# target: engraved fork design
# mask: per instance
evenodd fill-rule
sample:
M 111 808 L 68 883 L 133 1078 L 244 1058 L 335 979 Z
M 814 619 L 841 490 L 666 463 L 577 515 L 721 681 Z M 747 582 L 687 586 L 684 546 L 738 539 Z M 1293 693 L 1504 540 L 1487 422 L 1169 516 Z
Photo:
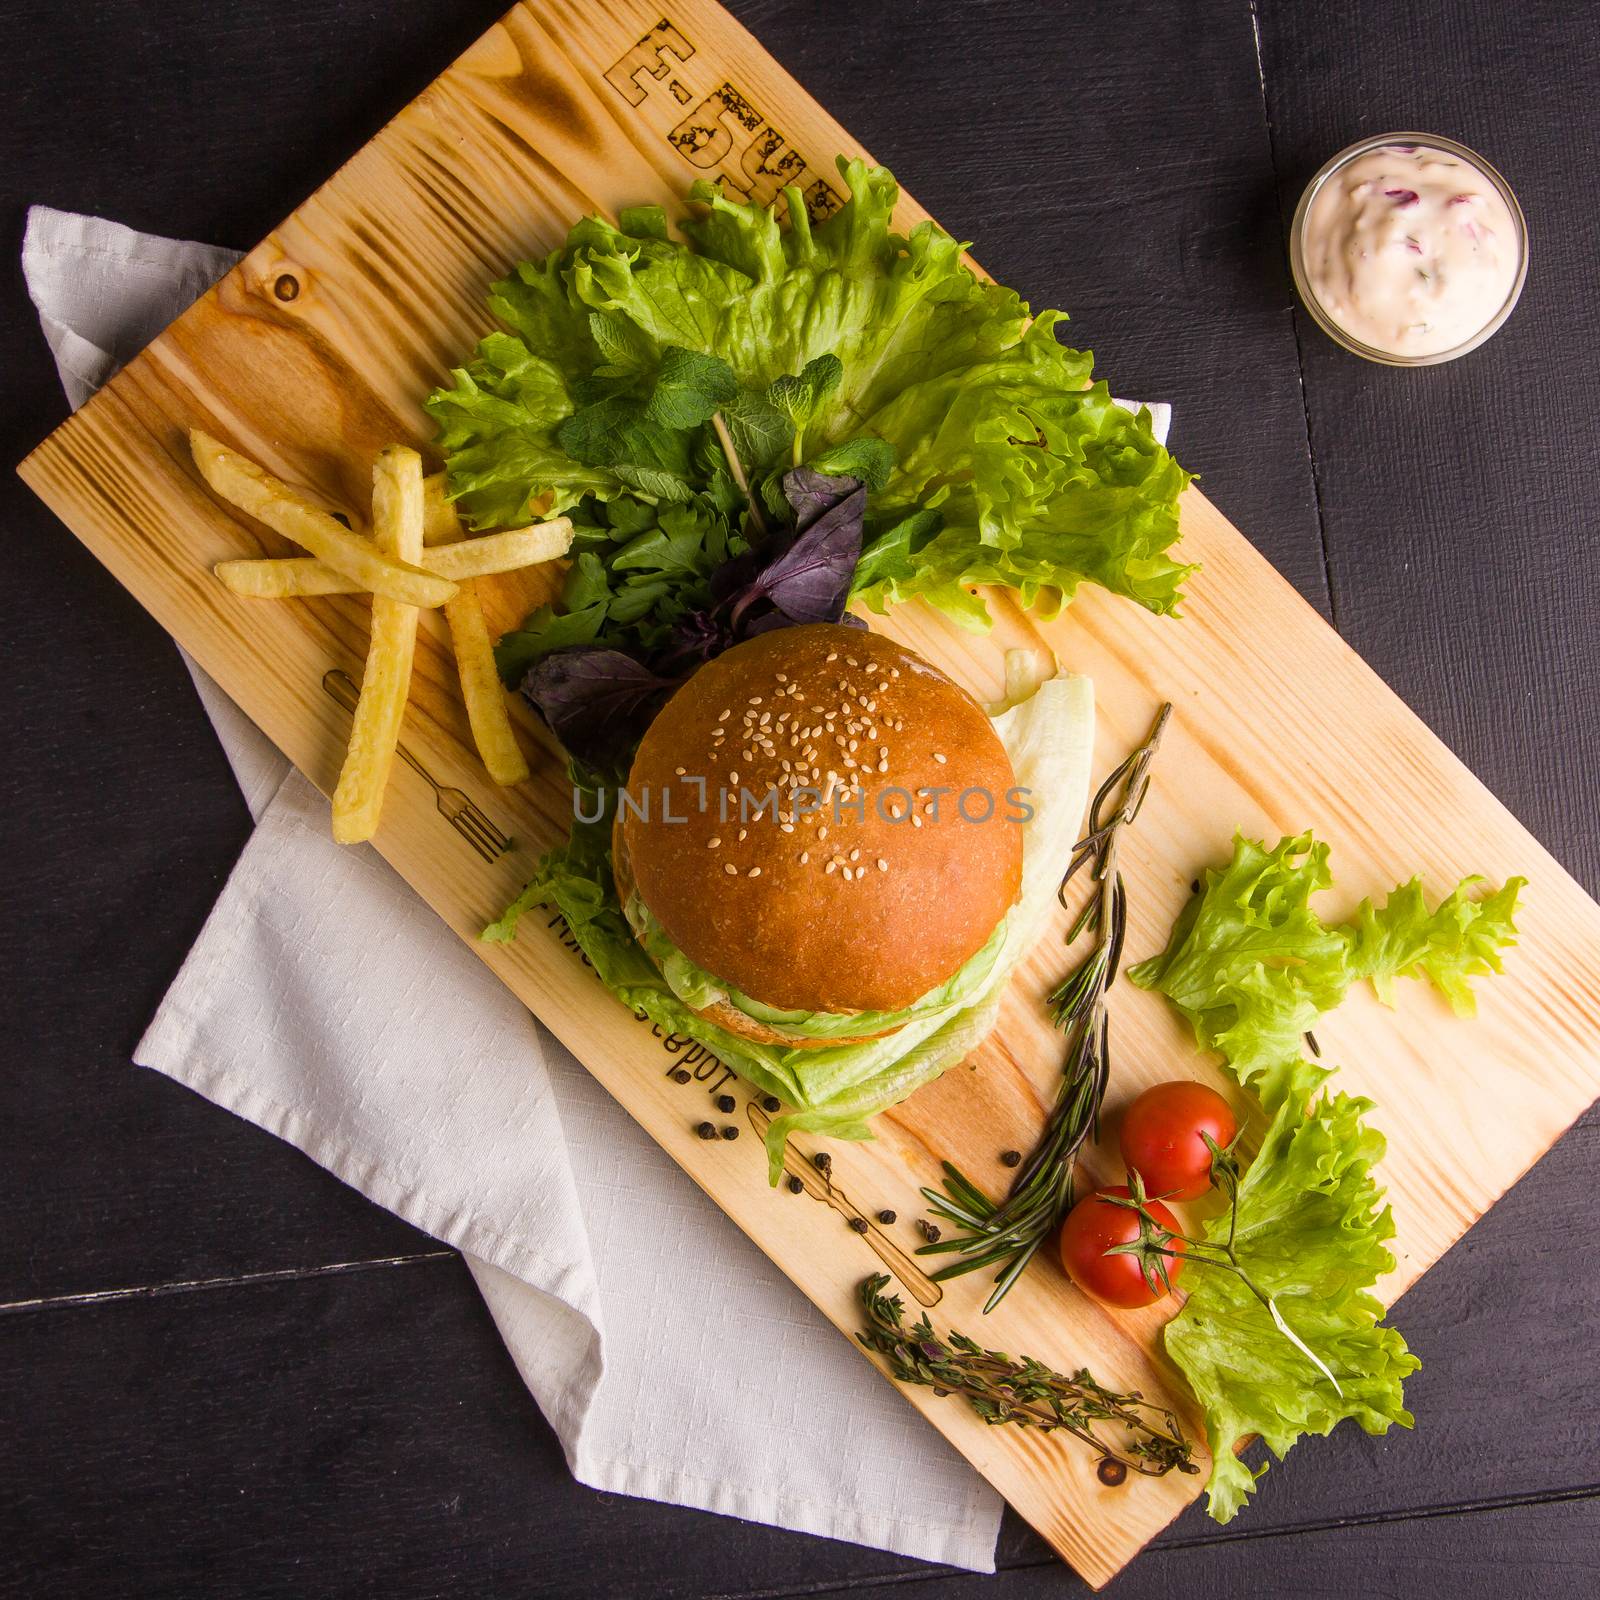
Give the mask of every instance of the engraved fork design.
M 491 863 L 511 849 L 512 842 L 463 790 L 456 787 L 441 785 L 402 741 L 397 744 L 397 753 L 434 791 L 438 811 L 483 859 Z M 341 669 L 330 669 L 321 679 L 324 689 L 336 703 L 353 713 L 359 697 L 358 685 Z

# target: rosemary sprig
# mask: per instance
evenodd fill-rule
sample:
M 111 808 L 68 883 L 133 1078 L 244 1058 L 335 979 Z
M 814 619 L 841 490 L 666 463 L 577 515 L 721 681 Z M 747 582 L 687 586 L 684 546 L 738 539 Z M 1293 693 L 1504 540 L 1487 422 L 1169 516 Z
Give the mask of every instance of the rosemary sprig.
M 1134 1240 L 1108 1248 L 1106 1255 L 1127 1254 L 1136 1258 L 1149 1288 L 1162 1295 L 1171 1289 L 1167 1260 L 1180 1257 L 1185 1262 L 1232 1272 L 1266 1309 L 1279 1332 L 1325 1376 L 1342 1399 L 1343 1389 L 1331 1369 L 1287 1323 L 1271 1294 L 1261 1288 L 1240 1262 L 1236 1246 L 1238 1222 L 1240 1169 L 1234 1151 L 1239 1136 L 1226 1148 L 1219 1146 L 1208 1133 L 1201 1133 L 1211 1153 L 1212 1184 L 1226 1195 L 1230 1205 L 1228 1234 L 1225 1242 L 1192 1236 L 1167 1228 L 1150 1210 L 1142 1179 L 1135 1170 L 1128 1173 L 1129 1197 L 1102 1195 L 1104 1202 L 1137 1212 L 1140 1232 Z M 1186 1247 L 1180 1251 L 1172 1247 L 1176 1241 Z
M 1126 890 L 1117 862 L 1120 830 L 1135 820 L 1149 790 L 1149 769 L 1172 711 L 1170 702 L 1162 706 L 1145 741 L 1104 780 L 1091 805 L 1089 832 L 1078 842 L 1057 894 L 1065 909 L 1069 884 L 1087 866 L 1096 886 L 1066 935 L 1069 948 L 1086 932 L 1096 935 L 1093 948 L 1049 997 L 1051 1019 L 1069 1039 L 1061 1086 L 1043 1137 L 1021 1169 L 1006 1200 L 996 1205 L 951 1163 L 943 1162 L 944 1190 L 921 1190 L 933 1213 L 966 1230 L 962 1235 L 920 1247 L 918 1255 L 957 1253 L 960 1258 L 932 1275 L 938 1281 L 998 1264 L 994 1288 L 983 1308 L 985 1314 L 997 1306 L 1075 1201 L 1074 1162 L 1085 1141 L 1098 1134 L 1098 1116 L 1109 1075 L 1109 1024 L 1104 999 L 1120 968 L 1126 927 Z
M 1121 1393 L 1104 1388 L 1084 1369 L 1069 1377 L 1028 1358 L 1017 1360 L 1003 1352 L 987 1350 L 954 1330 L 941 1342 L 925 1315 L 907 1330 L 902 1326 L 904 1307 L 899 1296 L 884 1296 L 889 1277 L 881 1273 L 863 1281 L 859 1293 L 868 1326 L 856 1336 L 864 1346 L 886 1358 L 891 1375 L 902 1383 L 930 1385 L 938 1395 L 961 1394 L 989 1426 L 1010 1423 L 1047 1432 L 1064 1429 L 1082 1441 L 1101 1458 L 1099 1474 L 1105 1484 L 1121 1483 L 1128 1470 L 1156 1477 L 1172 1470 L 1196 1473 L 1191 1447 L 1174 1413 L 1134 1392 Z M 1109 1441 L 1103 1424 L 1127 1429 L 1126 1439 Z

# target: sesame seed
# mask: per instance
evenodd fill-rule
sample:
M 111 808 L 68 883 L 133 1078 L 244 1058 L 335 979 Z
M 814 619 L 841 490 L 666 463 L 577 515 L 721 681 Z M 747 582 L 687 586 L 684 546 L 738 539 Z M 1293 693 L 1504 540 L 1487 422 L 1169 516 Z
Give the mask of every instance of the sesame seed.
M 913 813 L 912 818 L 912 825 L 916 828 L 921 828 L 923 824 L 922 817 Z
M 682 766 L 679 766 L 674 769 L 676 776 L 684 776 L 686 773 L 686 768 Z
M 836 864 L 830 861 L 825 867 L 825 874 L 831 874 L 837 870 Z
M 827 839 L 828 830 L 826 826 L 821 826 L 818 831 L 818 837 L 819 841 L 823 841 Z M 832 773 L 828 774 L 832 778 Z
M 888 861 L 884 858 L 878 858 L 876 864 L 879 871 L 884 872 L 888 871 Z
M 738 842 L 742 842 L 746 839 L 748 830 L 744 828 L 740 828 L 738 835 Z
M 881 773 L 887 773 L 889 766 L 888 759 L 880 759 L 876 769 Z
M 845 881 L 853 881 L 853 876 L 852 869 L 847 866 L 842 869 L 842 875 Z
M 730 785 L 737 785 L 739 781 L 739 775 L 737 771 L 730 771 L 728 778 Z
M 791 833 L 795 830 L 793 823 L 788 821 L 779 823 L 780 831 L 787 833 Z
M 719 723 L 726 722 L 731 714 L 731 707 L 721 712 L 718 719 Z
M 762 869 L 758 866 L 752 866 L 748 871 L 747 876 L 750 878 L 755 878 L 761 875 Z
M 789 680 L 787 675 L 783 673 L 778 673 L 776 676 L 776 681 L 780 683 L 788 683 Z
M 826 658 L 826 663 L 834 663 L 838 658 L 837 652 L 830 652 Z
M 856 658 L 846 656 L 846 662 L 848 666 L 855 667 L 858 665 Z
M 720 847 L 722 841 L 719 835 L 707 840 L 707 848 L 714 849 Z
M 861 852 L 859 848 L 854 848 L 850 853 L 849 859 L 853 862 L 859 859 Z
M 799 857 L 799 862 L 803 865 L 809 863 L 810 857 L 809 851 L 802 851 Z
M 762 703 L 762 696 L 749 697 L 748 705 L 752 707 L 759 707 Z
M 880 682 L 878 686 L 879 692 L 887 692 L 889 688 L 889 682 L 886 680 Z
M 725 863 L 724 870 L 727 875 L 737 875 L 737 867 L 731 863 Z
M 934 756 L 934 760 L 938 763 L 942 765 L 947 763 L 947 758 L 944 754 L 935 752 Z

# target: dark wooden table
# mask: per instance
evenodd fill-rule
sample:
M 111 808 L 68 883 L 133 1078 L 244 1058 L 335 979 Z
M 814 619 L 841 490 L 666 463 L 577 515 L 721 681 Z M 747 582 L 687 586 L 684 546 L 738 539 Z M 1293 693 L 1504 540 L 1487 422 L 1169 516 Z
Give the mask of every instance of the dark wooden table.
M 1119 392 L 1176 403 L 1175 447 L 1223 509 L 1590 888 L 1599 889 L 1596 488 L 1599 481 L 1600 7 L 1550 1 L 1324 5 L 1177 0 L 1111 5 L 738 1 L 740 17 L 999 277 L 1064 307 Z M 1083 1588 L 1017 1520 L 1006 1520 L 996 1580 L 577 1487 L 457 1259 L 264 1134 L 128 1060 L 249 831 L 248 816 L 172 646 L 120 588 L 9 475 L 0 478 L 7 728 L 0 1186 L 0 1591 L 7 1595 L 705 1596 L 1066 1594 Z M 1409 1387 L 1419 1429 L 1375 1442 L 1352 1430 L 1303 1445 L 1225 1532 L 1194 1508 L 1113 1586 L 1115 1595 L 1591 1595 L 1600 1583 L 1600 1447 L 1594 1393 L 1600 1250 L 1588 1220 L 1600 1125 L 1591 1114 L 1409 1295 L 1397 1315 L 1426 1365 Z M 0 1 L 1 460 L 17 461 L 66 411 L 16 264 L 26 204 L 38 201 L 241 248 L 250 245 L 496 16 L 501 0 Z M 1484 350 L 1453 366 L 1403 374 L 1344 356 L 1295 311 L 1284 259 L 1284 223 L 1308 174 L 1355 136 L 1399 127 L 1439 131 L 1484 150 L 1512 180 L 1530 217 L 1533 271 L 1516 317 Z

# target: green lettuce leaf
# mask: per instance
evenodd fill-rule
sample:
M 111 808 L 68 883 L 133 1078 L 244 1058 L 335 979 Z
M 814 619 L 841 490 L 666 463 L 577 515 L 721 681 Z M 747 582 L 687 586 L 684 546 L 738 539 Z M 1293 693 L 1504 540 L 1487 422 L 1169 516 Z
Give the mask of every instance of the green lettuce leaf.
M 1235 838 L 1233 859 L 1223 869 L 1206 870 L 1200 890 L 1187 902 L 1162 953 L 1129 969 L 1134 984 L 1165 994 L 1191 1024 L 1201 1047 L 1220 1051 L 1238 1082 L 1255 1090 L 1271 1112 L 1296 1090 L 1310 1087 L 1315 1071 L 1302 1061 L 1303 1037 L 1322 1013 L 1341 1002 L 1350 980 L 1347 935 L 1324 925 L 1309 905 L 1310 895 L 1331 885 L 1327 847 L 1307 833 L 1283 839 L 1271 850 L 1240 835 Z
M 1352 975 L 1369 979 L 1380 1000 L 1392 1007 L 1396 977 L 1427 977 L 1460 1016 L 1474 1015 L 1477 1006 L 1469 982 L 1472 977 L 1503 971 L 1500 950 L 1515 943 L 1515 910 L 1525 879 L 1514 876 L 1498 890 L 1478 900 L 1468 899 L 1468 890 L 1482 879 L 1465 878 L 1433 913 L 1428 913 L 1418 877 L 1392 891 L 1381 909 L 1364 899 L 1357 911 L 1349 956 Z
M 1189 1300 L 1166 1330 L 1167 1347 L 1203 1405 L 1213 1464 L 1207 1499 L 1212 1518 L 1227 1522 L 1245 1501 L 1255 1479 L 1233 1450 L 1246 1435 L 1258 1434 L 1280 1458 L 1303 1433 L 1324 1434 L 1347 1416 L 1374 1434 L 1411 1419 L 1402 1406 L 1402 1379 L 1418 1365 L 1397 1331 L 1381 1326 L 1382 1307 L 1369 1290 L 1394 1263 L 1384 1245 L 1394 1227 L 1371 1170 L 1383 1153 L 1383 1138 L 1363 1121 L 1371 1103 L 1344 1095 L 1316 1093 L 1332 1070 L 1304 1059 L 1304 1035 L 1363 976 L 1390 1002 L 1396 977 L 1428 977 L 1463 1015 L 1472 1009 L 1471 977 L 1500 969 L 1500 950 L 1515 939 L 1514 914 L 1521 878 L 1476 901 L 1468 894 L 1481 879 L 1467 878 L 1430 914 L 1418 879 L 1395 889 L 1381 909 L 1363 901 L 1352 924 L 1329 926 L 1312 909 L 1311 896 L 1331 885 L 1327 848 L 1307 831 L 1273 847 L 1236 835 L 1231 862 L 1207 873 L 1175 923 L 1165 951 L 1129 970 L 1134 983 L 1165 994 L 1192 1025 L 1198 1044 L 1220 1052 L 1225 1069 L 1259 1096 L 1272 1123 L 1239 1187 L 1238 1244 L 1241 1265 L 1274 1300 L 1287 1324 L 1335 1373 L 1336 1389 L 1277 1328 L 1265 1306 L 1233 1274 L 1196 1265 L 1188 1273 Z M 1207 1225 L 1209 1239 L 1226 1237 L 1225 1217 Z
M 1394 889 L 1381 909 L 1364 900 L 1351 924 L 1324 924 L 1309 903 L 1312 895 L 1331 886 L 1327 847 L 1308 832 L 1280 840 L 1275 848 L 1236 835 L 1232 860 L 1223 869 L 1209 870 L 1175 924 L 1164 952 L 1129 969 L 1134 984 L 1165 994 L 1192 1025 L 1201 1047 L 1220 1051 L 1230 1072 L 1273 1112 L 1290 1094 L 1312 1088 L 1325 1074 L 1302 1059 L 1304 1035 L 1342 1001 L 1352 980 L 1368 978 L 1384 1003 L 1393 1004 L 1396 977 L 1428 978 L 1461 1016 L 1474 1012 L 1470 978 L 1502 970 L 1501 950 L 1515 942 L 1514 914 L 1524 879 L 1512 878 L 1501 888 L 1475 901 L 1469 893 L 1481 878 L 1464 878 L 1432 914 L 1426 908 L 1420 878 Z
M 1394 1233 L 1392 1217 L 1371 1171 L 1384 1152 L 1383 1137 L 1363 1121 L 1371 1102 L 1329 1093 L 1310 1105 L 1294 1100 L 1284 1102 L 1239 1186 L 1237 1247 L 1242 1265 L 1274 1301 L 1287 1324 L 1329 1367 L 1338 1381 L 1337 1390 L 1275 1326 L 1266 1308 L 1233 1273 L 1193 1266 L 1187 1274 L 1188 1302 L 1165 1330 L 1165 1346 L 1202 1404 L 1213 1465 L 1208 1487 L 1208 1511 L 1217 1522 L 1228 1522 L 1245 1502 L 1258 1477 L 1239 1458 L 1235 1448 L 1249 1435 L 1259 1436 L 1280 1459 L 1303 1434 L 1325 1435 L 1347 1417 L 1377 1435 L 1394 1423 L 1409 1427 L 1413 1419 L 1403 1406 L 1402 1380 L 1420 1365 L 1397 1330 L 1380 1325 L 1384 1309 L 1369 1289 L 1394 1263 L 1385 1243 Z M 1208 1238 L 1226 1238 L 1226 1217 L 1207 1224 Z
M 709 429 L 712 409 L 721 410 L 750 480 L 767 490 L 773 470 L 809 459 L 821 471 L 862 477 L 885 503 L 869 530 L 854 597 L 877 610 L 918 594 L 971 627 L 989 623 L 972 585 L 1005 585 L 1048 614 L 1089 581 L 1162 613 L 1175 611 L 1187 568 L 1168 555 L 1178 536 L 1177 498 L 1189 477 L 1153 438 L 1149 416 L 1114 405 L 1104 383 L 1091 383 L 1091 358 L 1058 342 L 1059 312 L 1031 313 L 1013 291 L 979 280 L 961 261 L 964 246 L 928 222 L 901 236 L 891 225 L 899 188 L 886 170 L 840 159 L 849 202 L 814 229 L 796 191 L 786 191 L 787 230 L 778 225 L 779 208 L 740 204 L 703 181 L 689 191 L 701 214 L 683 225 L 688 243 L 670 240 L 658 208 L 625 213 L 619 228 L 593 216 L 577 223 L 563 248 L 495 285 L 490 307 L 509 331 L 490 334 L 451 385 L 430 397 L 454 497 L 472 527 L 506 526 L 536 514 L 636 498 L 656 504 L 707 496 L 726 515 L 741 498 Z

